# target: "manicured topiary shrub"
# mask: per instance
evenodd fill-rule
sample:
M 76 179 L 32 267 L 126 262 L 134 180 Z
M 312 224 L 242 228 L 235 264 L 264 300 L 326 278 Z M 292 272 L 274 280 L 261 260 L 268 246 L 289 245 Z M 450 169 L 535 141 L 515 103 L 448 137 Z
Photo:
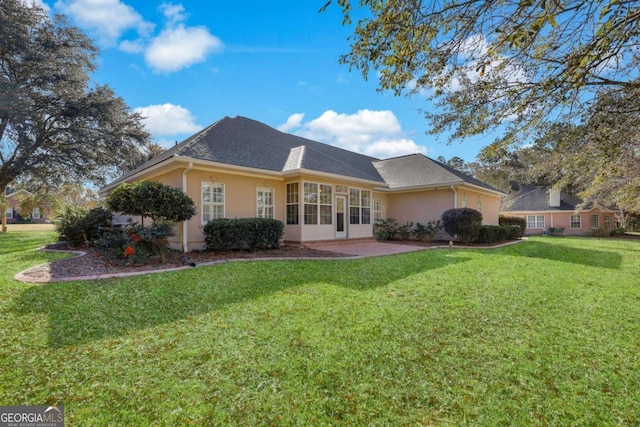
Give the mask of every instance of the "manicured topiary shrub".
M 243 218 L 231 219 L 221 218 L 209 221 L 204 228 L 206 250 L 211 251 L 220 251 L 247 250 L 254 251 L 260 249 L 270 249 L 279 247 L 279 241 L 284 232 L 284 223 L 278 220 L 262 218 Z
M 181 190 L 158 182 L 146 181 L 141 181 L 130 183 L 124 183 L 118 186 L 107 198 L 107 205 L 112 211 L 121 213 L 125 215 L 140 216 L 144 226 L 144 218 L 172 223 L 188 220 L 195 215 L 195 205 L 192 199 Z
M 466 244 L 477 240 L 480 227 L 482 223 L 482 214 L 476 210 L 468 208 L 458 208 L 456 209 L 449 209 L 442 214 L 442 221 L 445 231 L 451 236 L 455 236 L 461 242 Z
M 499 218 L 499 225 L 515 225 L 520 227 L 520 232 L 518 238 L 521 238 L 524 234 L 526 230 L 526 218 L 509 216 L 502 216 L 502 214 Z

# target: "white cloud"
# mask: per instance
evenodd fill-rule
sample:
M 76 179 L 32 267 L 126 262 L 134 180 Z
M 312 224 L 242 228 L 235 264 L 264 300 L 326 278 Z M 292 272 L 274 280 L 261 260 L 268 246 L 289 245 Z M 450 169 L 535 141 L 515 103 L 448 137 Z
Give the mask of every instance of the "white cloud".
M 56 9 L 71 17 L 81 26 L 88 29 L 98 35 L 100 42 L 109 45 L 114 45 L 121 36 L 127 31 L 132 30 L 136 30 L 140 36 L 148 36 L 153 29 L 154 25 L 144 20 L 142 17 L 135 9 L 119 0 L 58 0 L 55 4 Z
M 326 111 L 316 118 L 307 122 L 303 122 L 304 115 L 300 113 L 294 114 L 288 118 L 287 122 L 279 126 L 279 129 L 294 130 L 294 134 L 374 157 L 385 158 L 421 152 L 425 154 L 429 151 L 426 146 L 420 145 L 407 138 L 396 116 L 390 110 L 374 111 L 365 109 L 353 114 L 340 114 L 331 110 Z
M 283 132 L 287 132 L 296 128 L 300 127 L 305 114 L 303 113 L 297 113 L 291 115 L 284 124 L 277 127 L 277 129 Z
M 210 34 L 208 30 L 204 27 L 187 27 L 182 24 L 164 30 L 155 38 L 151 42 L 145 53 L 145 60 L 148 65 L 156 71 L 165 72 L 174 72 L 200 62 L 204 62 L 209 53 L 222 50 L 223 45 L 221 40 Z
M 195 118 L 189 110 L 179 105 L 166 103 L 137 108 L 133 111 L 139 113 L 144 117 L 143 122 L 156 141 L 161 144 L 168 139 L 161 137 L 195 133 L 204 127 L 195 123 Z
M 175 72 L 206 60 L 209 54 L 222 49 L 223 43 L 204 26 L 189 27 L 184 24 L 187 14 L 182 4 L 162 3 L 159 8 L 165 17 L 165 26 L 159 34 L 153 35 L 155 25 L 147 21 L 132 7 L 120 0 L 58 0 L 55 4 L 56 9 L 69 16 L 80 26 L 96 34 L 101 44 L 109 46 L 118 46 L 122 51 L 133 54 L 143 54 L 146 64 L 155 71 L 164 72 Z M 121 40 L 122 36 L 134 29 L 138 34 L 132 39 Z M 43 0 L 25 0 L 24 1 L 40 2 Z

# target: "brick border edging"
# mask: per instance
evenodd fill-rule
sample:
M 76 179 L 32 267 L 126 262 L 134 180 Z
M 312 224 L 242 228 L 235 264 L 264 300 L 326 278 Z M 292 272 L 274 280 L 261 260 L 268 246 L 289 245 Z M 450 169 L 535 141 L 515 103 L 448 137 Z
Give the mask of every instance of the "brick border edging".
M 39 268 L 47 263 L 32 267 L 16 274 L 14 280 L 24 283 L 53 283 L 75 281 L 84 281 L 137 276 L 147 274 L 170 272 L 214 265 L 231 262 L 285 261 L 306 260 L 351 260 L 396 255 L 401 254 L 384 254 L 371 256 L 359 255 L 337 257 L 283 257 L 239 258 L 210 261 L 199 263 L 195 266 L 185 266 L 162 269 L 117 273 L 110 273 L 94 275 L 54 278 L 30 278 L 24 274 L 33 269 Z M 493 246 L 433 246 L 416 249 L 415 252 L 424 250 L 443 249 L 490 249 L 499 248 L 516 244 L 524 241 L 527 239 L 521 239 Z M 37 250 L 52 252 L 73 253 L 76 257 L 86 255 L 84 251 L 61 250 L 38 248 Z

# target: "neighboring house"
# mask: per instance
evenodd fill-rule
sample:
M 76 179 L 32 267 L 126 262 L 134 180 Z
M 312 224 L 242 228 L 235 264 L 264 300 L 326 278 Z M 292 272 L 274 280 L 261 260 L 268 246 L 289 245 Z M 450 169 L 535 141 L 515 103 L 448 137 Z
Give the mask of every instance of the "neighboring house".
M 555 190 L 525 185 L 521 185 L 512 183 L 511 190 L 501 203 L 501 214 L 508 216 L 526 217 L 527 223 L 526 235 L 547 233 L 549 228 L 564 228 L 564 234 L 573 235 L 583 235 L 595 230 L 602 230 L 609 231 L 615 228 L 615 211 L 597 206 L 587 206 L 578 208 L 583 202 L 580 198 Z
M 181 189 L 195 201 L 197 208 L 196 216 L 178 226 L 171 245 L 185 251 L 204 248 L 203 226 L 213 218 L 263 217 L 279 219 L 285 223 L 285 241 L 304 242 L 373 237 L 373 224 L 376 219 L 395 218 L 401 223 L 408 221 L 425 223 L 439 218 L 446 209 L 466 206 L 482 211 L 485 224 L 497 224 L 500 197 L 505 193 L 420 154 L 381 160 L 282 132 L 251 119 L 238 117 L 222 119 L 135 169 L 126 175 L 102 188 L 100 194 L 106 197 L 119 183 L 143 180 L 159 181 Z
M 5 213 L 7 224 L 22 222 L 41 223 L 49 222 L 41 213 L 39 208 L 34 208 L 30 214 L 30 215 L 24 218 L 19 214 L 19 206 L 22 199 L 33 195 L 26 190 L 22 189 L 5 195 L 6 199 L 9 205 L 5 210 Z

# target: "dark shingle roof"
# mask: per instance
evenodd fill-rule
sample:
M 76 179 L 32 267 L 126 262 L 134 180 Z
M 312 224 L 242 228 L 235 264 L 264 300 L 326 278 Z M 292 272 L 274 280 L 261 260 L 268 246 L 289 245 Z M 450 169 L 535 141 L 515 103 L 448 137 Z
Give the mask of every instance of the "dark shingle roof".
M 420 154 L 405 156 L 382 160 L 297 136 L 281 132 L 257 121 L 242 117 L 229 118 L 225 117 L 143 164 L 115 182 L 110 186 L 175 156 L 182 156 L 196 159 L 277 172 L 302 169 L 333 174 L 387 184 L 391 189 L 468 183 L 494 191 L 499 191 L 484 183 Z
M 371 162 L 377 159 L 279 131 L 257 121 L 242 117 L 231 118 L 225 117 L 137 168 L 130 175 L 143 170 L 176 155 L 216 162 L 278 172 L 300 168 L 378 182 L 384 182 Z
M 472 184 L 493 191 L 500 191 L 495 188 L 459 171 L 425 156 L 421 154 L 414 154 L 410 155 L 398 157 L 374 162 L 375 167 L 391 189 L 414 187 L 447 185 L 454 185 L 462 183 Z
M 560 207 L 550 207 L 549 189 L 527 185 L 520 184 L 517 191 L 512 191 L 502 200 L 501 207 L 501 211 L 508 212 L 518 212 L 522 211 L 526 212 L 541 211 L 575 211 L 582 202 L 580 198 L 560 192 Z

